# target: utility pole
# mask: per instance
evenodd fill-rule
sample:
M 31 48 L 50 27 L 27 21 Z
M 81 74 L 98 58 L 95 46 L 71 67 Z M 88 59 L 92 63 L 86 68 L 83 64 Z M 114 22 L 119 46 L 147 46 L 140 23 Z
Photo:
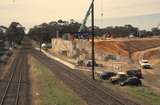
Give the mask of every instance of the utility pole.
M 42 49 L 42 39 L 40 37 L 40 47 L 39 45 L 40 49 L 40 53 Z
M 92 30 L 92 79 L 95 80 L 95 47 L 94 38 L 95 34 L 94 29 L 94 0 L 92 3 L 92 12 L 91 10 L 92 14 L 91 16 Z
M 39 45 L 40 49 L 40 53 L 42 50 L 42 38 L 43 40 L 42 35 L 43 34 L 41 30 L 43 29 L 41 27 L 40 34 L 40 44 L 39 42 L 40 46 Z

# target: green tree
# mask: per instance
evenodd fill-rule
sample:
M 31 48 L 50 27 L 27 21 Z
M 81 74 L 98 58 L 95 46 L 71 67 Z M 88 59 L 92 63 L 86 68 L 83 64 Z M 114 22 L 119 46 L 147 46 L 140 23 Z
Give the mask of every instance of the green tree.
M 153 35 L 158 36 L 160 36 L 160 29 L 158 27 L 154 27 L 153 29 L 152 27 L 152 31 Z
M 25 28 L 23 27 L 22 26 L 20 23 L 16 22 L 12 22 L 9 27 L 6 34 L 7 34 L 9 42 L 11 43 L 9 44 L 15 43 L 20 44 L 25 34 Z
M 59 32 L 59 37 L 64 37 L 62 36 L 66 33 L 74 33 L 78 32 L 78 30 L 81 25 L 81 24 L 77 22 L 72 19 L 71 18 L 70 22 L 66 21 L 59 19 L 61 20 L 55 21 L 53 21 L 47 24 L 48 23 L 43 23 L 39 25 L 35 26 L 29 30 L 29 34 L 28 32 L 29 37 L 37 41 L 41 41 L 40 40 L 44 42 L 51 42 L 51 38 L 53 38 L 57 37 L 57 32 Z M 85 25 L 86 29 L 87 31 L 87 28 Z

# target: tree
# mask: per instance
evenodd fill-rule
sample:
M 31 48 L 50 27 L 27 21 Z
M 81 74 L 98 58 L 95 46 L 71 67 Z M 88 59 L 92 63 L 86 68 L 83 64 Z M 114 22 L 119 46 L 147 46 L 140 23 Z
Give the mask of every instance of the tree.
M 9 27 L 6 33 L 10 44 L 11 45 L 14 43 L 20 44 L 22 40 L 24 35 L 25 35 L 25 28 L 23 27 L 22 26 L 20 23 L 16 22 L 12 22 Z
M 72 19 L 69 22 L 61 19 L 57 20 L 59 21 L 52 21 L 48 23 L 43 23 L 39 25 L 37 25 L 30 29 L 28 35 L 29 33 L 30 38 L 34 39 L 34 40 L 38 41 L 42 40 L 44 42 L 51 42 L 51 38 L 56 38 L 57 36 L 57 32 L 59 33 L 59 37 L 64 37 L 62 36 L 66 33 L 73 33 L 73 34 L 78 32 L 81 25 L 81 24 Z M 140 37 L 139 36 L 141 33 L 141 37 L 148 37 L 153 35 L 153 32 L 158 34 L 160 32 L 157 29 L 152 31 L 140 30 L 136 27 L 133 26 L 129 24 L 122 26 L 110 26 L 105 28 L 101 28 L 97 26 L 95 28 L 95 36 L 99 36 L 106 35 L 114 37 L 130 37 L 128 36 L 132 35 L 136 37 Z M 82 33 L 89 32 L 90 28 L 91 27 L 83 26 L 85 27 Z M 85 36 L 82 36 L 87 39 L 90 36 L 86 34 Z M 77 35 L 76 37 L 78 37 Z
M 119 26 L 114 26 L 116 27 L 110 26 L 99 30 L 102 30 L 100 31 L 99 31 L 101 35 L 106 34 L 106 33 L 110 35 L 110 36 L 119 37 L 127 37 L 132 34 L 132 35 L 137 36 L 138 35 L 137 31 L 138 33 L 138 28 L 131 26 L 133 25 L 127 24 L 129 25 Z
M 5 42 L 7 38 L 6 35 L 7 27 L 3 26 L 0 26 L 0 51 L 4 49 L 5 47 Z
M 46 42 L 51 42 L 51 38 L 53 38 L 57 37 L 57 32 L 59 32 L 59 37 L 64 37 L 62 36 L 66 33 L 74 33 L 78 32 L 78 30 L 81 25 L 81 24 L 73 20 L 70 20 L 70 22 L 66 21 L 59 19 L 61 20 L 56 21 L 58 22 L 54 21 L 53 21 L 47 24 L 48 23 L 43 23 L 39 25 L 35 26 L 29 30 L 29 34 L 28 32 L 29 37 L 37 41 L 43 40 L 41 41 Z M 86 29 L 87 31 L 87 26 Z
M 153 29 L 152 27 L 152 31 L 153 35 L 158 36 L 160 36 L 160 29 L 158 27 L 154 27 Z

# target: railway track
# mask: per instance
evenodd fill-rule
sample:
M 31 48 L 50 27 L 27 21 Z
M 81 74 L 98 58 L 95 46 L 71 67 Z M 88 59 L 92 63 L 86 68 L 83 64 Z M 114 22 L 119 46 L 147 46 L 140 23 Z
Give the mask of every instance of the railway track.
M 78 71 L 72 70 L 56 61 L 50 59 L 43 54 L 42 54 L 39 52 L 34 50 L 34 52 L 32 49 L 32 55 L 37 59 L 43 64 L 49 68 L 58 78 L 62 80 L 84 100 L 86 101 L 88 105 L 140 105 L 136 103 L 116 93 L 115 93 L 111 90 L 104 87 L 99 83 L 95 81 L 90 80 L 90 79 Z
M 15 59 L 14 67 L 12 67 L 12 69 L 9 77 L 10 77 L 8 82 L 4 91 L 4 93 L 1 100 L 0 105 L 18 105 L 20 91 L 22 83 L 22 72 L 24 65 L 25 67 L 24 60 L 26 58 L 22 57 L 23 56 L 21 53 L 21 56 L 17 56 L 19 58 Z
M 29 85 L 28 70 L 27 59 L 28 49 L 28 45 L 24 43 L 23 45 L 22 43 L 22 48 L 19 49 L 19 52 L 13 62 L 9 70 L 9 71 L 8 75 L 6 75 L 4 80 L 0 82 L 3 82 L 3 88 L 0 88 L 1 89 L 0 100 L 0 105 L 30 105 L 29 92 Z

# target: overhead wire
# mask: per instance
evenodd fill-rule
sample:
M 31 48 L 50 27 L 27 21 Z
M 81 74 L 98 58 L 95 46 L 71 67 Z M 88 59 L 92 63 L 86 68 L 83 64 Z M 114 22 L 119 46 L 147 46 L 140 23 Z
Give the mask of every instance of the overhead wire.
M 101 26 L 103 29 L 103 18 L 104 14 L 103 7 L 103 0 L 101 0 L 101 15 L 100 13 L 101 17 Z

